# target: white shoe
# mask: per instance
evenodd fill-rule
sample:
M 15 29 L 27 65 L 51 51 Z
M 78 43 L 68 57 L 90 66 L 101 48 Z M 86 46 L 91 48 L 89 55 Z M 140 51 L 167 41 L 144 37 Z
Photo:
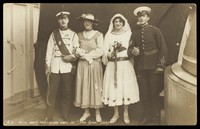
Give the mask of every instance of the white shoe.
M 84 122 L 89 116 L 90 118 L 90 113 L 84 113 L 82 117 L 80 118 L 80 122 Z
M 116 123 L 119 117 L 119 115 L 115 116 L 115 114 L 110 121 L 111 124 Z
M 97 122 L 101 122 L 102 120 L 100 113 L 97 113 L 96 116 L 96 120 Z
M 127 124 L 131 123 L 130 122 L 129 115 L 128 114 L 124 114 L 124 122 Z

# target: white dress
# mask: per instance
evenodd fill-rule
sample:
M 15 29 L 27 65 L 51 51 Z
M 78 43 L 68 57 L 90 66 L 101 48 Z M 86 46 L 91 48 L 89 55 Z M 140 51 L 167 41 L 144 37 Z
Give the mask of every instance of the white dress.
M 116 88 L 114 84 L 115 82 L 114 76 L 115 72 L 115 67 L 114 62 L 110 61 L 108 61 L 105 71 L 104 75 L 103 86 L 103 93 L 102 100 L 105 105 L 112 106 L 127 105 L 138 102 L 139 100 L 139 92 L 138 85 L 136 77 L 135 71 L 132 64 L 131 64 L 130 60 L 126 60 L 122 61 L 117 61 L 117 80 L 116 78 L 117 83 L 117 87 Z M 128 32 L 127 30 L 127 32 L 120 34 L 119 35 L 110 33 L 106 38 L 105 36 L 105 43 L 109 44 L 109 48 L 110 47 L 114 44 L 115 41 L 121 42 L 126 49 L 127 47 L 127 49 L 117 54 L 117 57 L 128 57 L 127 52 L 128 47 L 131 34 L 131 32 Z M 104 59 L 108 57 L 105 57 L 106 53 L 103 58 L 105 58 Z

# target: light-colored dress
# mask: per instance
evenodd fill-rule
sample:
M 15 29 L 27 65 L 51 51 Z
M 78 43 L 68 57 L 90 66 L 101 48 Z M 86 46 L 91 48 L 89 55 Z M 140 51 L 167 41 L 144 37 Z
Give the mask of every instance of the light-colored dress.
M 115 66 L 113 61 L 108 61 L 105 71 L 103 83 L 103 95 L 102 100 L 105 105 L 112 106 L 127 105 L 138 102 L 139 100 L 139 93 L 138 84 L 136 79 L 136 75 L 132 64 L 131 64 L 130 60 L 126 60 L 122 61 L 117 61 L 117 72 L 116 70 L 117 77 L 115 81 L 115 77 Z M 115 41 L 120 42 L 121 42 L 126 49 L 126 50 L 123 51 L 118 53 L 117 56 L 118 57 L 128 57 L 127 52 L 128 47 L 131 34 L 132 33 L 127 31 L 125 32 L 120 34 L 116 34 L 110 33 L 105 39 L 105 43 L 109 44 L 110 49 L 111 47 Z M 106 58 L 105 55 L 106 55 L 110 52 L 105 52 L 104 59 Z M 117 82 L 117 87 L 115 87 L 115 82 L 116 80 Z
M 80 48 L 85 49 L 87 57 L 88 58 L 92 59 L 92 62 L 87 61 L 89 60 L 81 59 L 79 60 L 77 70 L 76 84 L 75 93 L 75 105 L 76 107 L 87 108 L 98 108 L 103 107 L 103 104 L 101 99 L 102 97 L 102 92 L 103 74 L 103 70 L 102 66 L 101 57 L 103 54 L 103 34 L 97 31 L 93 31 L 93 33 L 90 37 L 86 37 L 85 32 L 80 33 L 78 34 L 79 38 Z

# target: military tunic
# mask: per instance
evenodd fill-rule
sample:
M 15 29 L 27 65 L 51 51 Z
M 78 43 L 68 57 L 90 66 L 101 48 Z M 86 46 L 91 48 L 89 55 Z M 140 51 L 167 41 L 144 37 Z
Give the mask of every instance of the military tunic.
M 132 44 L 129 49 L 129 53 L 131 51 L 133 47 L 139 47 L 140 53 L 140 55 L 134 57 L 135 61 L 136 69 L 140 70 L 151 69 L 160 68 L 164 69 L 166 65 L 167 55 L 167 49 L 164 38 L 160 30 L 160 29 L 157 28 L 151 25 L 148 25 L 144 27 L 138 27 L 134 32 L 132 36 Z
M 72 64 L 67 62 L 64 62 L 62 59 L 62 55 L 58 47 L 56 41 L 55 43 L 55 38 L 53 34 L 54 33 L 52 33 L 49 38 L 48 43 L 46 55 L 46 63 L 48 67 L 51 67 L 51 72 L 54 73 L 69 73 L 71 72 Z M 65 45 L 69 51 L 71 54 L 73 50 L 73 49 L 77 47 L 79 47 L 78 38 L 77 34 L 73 31 L 70 29 L 68 29 L 64 31 L 59 30 L 62 39 Z

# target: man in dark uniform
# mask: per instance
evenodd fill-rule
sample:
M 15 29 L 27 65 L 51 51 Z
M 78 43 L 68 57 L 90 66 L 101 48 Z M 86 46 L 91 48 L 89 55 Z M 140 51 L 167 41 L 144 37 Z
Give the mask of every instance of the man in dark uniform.
M 57 21 L 58 19 L 59 28 L 52 32 L 48 41 L 47 49 L 46 54 L 46 73 L 48 78 L 49 84 L 47 96 L 47 107 L 46 111 L 45 122 L 52 121 L 53 119 L 54 112 L 56 101 L 55 103 L 58 90 L 58 88 L 61 88 L 62 92 L 60 103 L 61 105 L 61 110 L 62 116 L 65 121 L 70 121 L 69 111 L 71 100 L 71 88 L 72 74 L 74 66 L 73 63 L 76 59 L 75 54 L 76 49 L 79 47 L 78 38 L 77 34 L 68 27 L 69 20 L 68 16 L 71 14 L 68 12 L 62 11 L 64 12 L 60 12 L 56 15 Z
M 138 20 L 137 24 L 138 26 L 134 31 L 133 35 L 132 36 L 132 43 L 130 46 L 128 51 L 130 56 L 134 57 L 134 65 L 139 85 L 141 103 L 143 104 L 143 115 L 144 115 L 143 119 L 142 124 L 155 123 L 155 124 L 159 122 L 160 118 L 160 109 L 159 96 L 159 92 L 160 86 L 163 84 L 159 84 L 159 77 L 163 72 L 166 65 L 167 55 L 167 48 L 162 34 L 159 28 L 153 26 L 148 24 L 148 20 L 150 19 L 149 14 L 152 10 L 148 7 L 144 6 L 140 7 L 139 7 L 134 10 L 134 15 L 137 16 Z

